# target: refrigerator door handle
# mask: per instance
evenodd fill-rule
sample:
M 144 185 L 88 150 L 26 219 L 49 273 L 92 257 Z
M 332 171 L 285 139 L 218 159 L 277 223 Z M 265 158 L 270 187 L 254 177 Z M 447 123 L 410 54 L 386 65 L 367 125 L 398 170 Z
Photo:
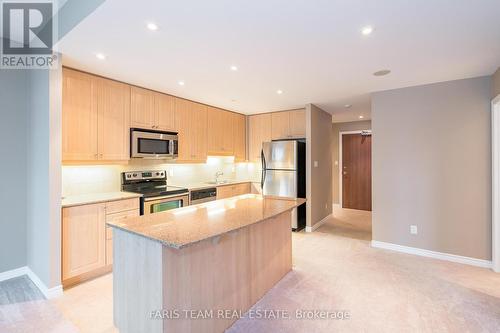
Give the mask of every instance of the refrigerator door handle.
M 265 157 L 264 152 L 265 151 L 261 150 L 261 157 L 262 167 L 261 184 L 261 188 L 263 189 L 265 179 L 266 165 Z

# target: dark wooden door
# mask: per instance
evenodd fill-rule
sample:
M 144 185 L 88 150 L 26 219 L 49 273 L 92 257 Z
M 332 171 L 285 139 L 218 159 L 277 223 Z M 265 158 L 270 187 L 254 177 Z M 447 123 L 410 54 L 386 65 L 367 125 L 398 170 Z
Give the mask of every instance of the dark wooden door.
M 342 204 L 344 208 L 372 211 L 371 188 L 371 136 L 358 134 L 346 134 L 342 136 Z

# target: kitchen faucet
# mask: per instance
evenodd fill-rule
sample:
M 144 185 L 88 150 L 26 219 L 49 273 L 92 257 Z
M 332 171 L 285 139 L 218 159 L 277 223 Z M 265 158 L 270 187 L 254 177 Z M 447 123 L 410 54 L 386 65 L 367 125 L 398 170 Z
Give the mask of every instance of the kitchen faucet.
M 221 171 L 217 171 L 215 174 L 215 183 L 217 184 L 219 182 L 218 178 L 223 175 L 225 174 Z

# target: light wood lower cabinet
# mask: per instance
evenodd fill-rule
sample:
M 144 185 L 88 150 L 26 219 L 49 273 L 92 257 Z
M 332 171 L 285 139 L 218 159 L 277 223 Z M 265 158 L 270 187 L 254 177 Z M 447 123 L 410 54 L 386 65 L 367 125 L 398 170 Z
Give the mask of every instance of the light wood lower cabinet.
M 112 260 L 112 233 L 111 229 L 106 227 L 106 222 L 132 217 L 139 216 L 139 199 L 128 199 L 104 203 L 84 205 L 72 207 L 63 208 L 62 213 L 62 282 L 64 287 L 70 286 L 111 271 Z
M 62 218 L 62 277 L 63 281 L 78 277 L 105 266 L 105 204 L 95 204 L 66 208 L 63 209 Z
M 217 199 L 222 199 L 249 193 L 251 192 L 250 183 L 240 183 L 242 184 L 238 184 L 219 186 L 217 188 Z

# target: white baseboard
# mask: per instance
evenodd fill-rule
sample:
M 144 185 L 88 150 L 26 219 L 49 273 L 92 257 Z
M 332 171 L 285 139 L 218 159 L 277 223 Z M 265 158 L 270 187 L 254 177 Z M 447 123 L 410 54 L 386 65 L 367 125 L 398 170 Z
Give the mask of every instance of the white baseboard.
M 0 282 L 6 280 L 28 274 L 27 272 L 28 268 L 29 267 L 25 266 L 19 268 L 3 272 L 0 273 Z
M 468 257 L 445 253 L 405 246 L 373 240 L 371 242 L 371 246 L 377 248 L 385 249 L 410 254 L 422 256 L 436 259 L 449 261 L 464 264 L 480 267 L 487 268 L 492 268 L 492 261 Z
M 60 285 L 50 288 L 48 288 L 32 270 L 28 267 L 28 272 L 27 274 L 28 276 L 44 295 L 47 299 L 50 299 L 58 297 L 63 295 L 63 292 L 62 285 Z
M 21 276 L 26 275 L 31 280 L 47 299 L 55 298 L 63 295 L 63 290 L 61 285 L 52 288 L 48 288 L 32 270 L 29 267 L 25 266 L 19 268 L 4 272 L 0 273 L 0 281 L 2 281 Z
M 312 226 L 306 226 L 306 232 L 312 232 L 314 231 L 325 223 L 332 215 L 333 214 L 329 214 L 317 223 Z

